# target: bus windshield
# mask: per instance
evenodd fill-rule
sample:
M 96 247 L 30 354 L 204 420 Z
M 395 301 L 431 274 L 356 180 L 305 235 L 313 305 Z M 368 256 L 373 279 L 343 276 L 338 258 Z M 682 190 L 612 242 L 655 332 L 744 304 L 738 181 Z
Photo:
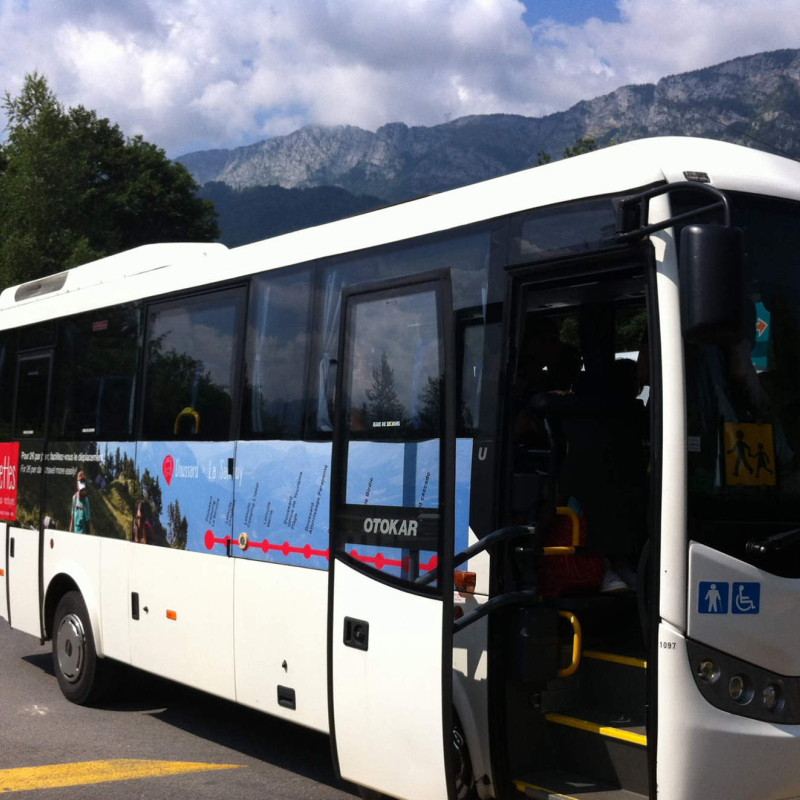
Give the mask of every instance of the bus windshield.
M 732 192 L 733 224 L 745 231 L 748 334 L 735 344 L 720 346 L 686 344 L 686 380 L 689 507 L 693 538 L 734 553 L 747 537 L 800 526 L 800 314 L 800 203 Z M 775 531 L 763 528 L 777 523 Z

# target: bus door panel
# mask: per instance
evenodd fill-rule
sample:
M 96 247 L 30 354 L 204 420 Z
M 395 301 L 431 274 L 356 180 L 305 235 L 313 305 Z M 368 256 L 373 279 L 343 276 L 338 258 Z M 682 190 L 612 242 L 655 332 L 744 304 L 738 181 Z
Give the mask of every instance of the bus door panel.
M 329 710 L 334 760 L 342 777 L 394 797 L 421 800 L 447 797 L 451 789 L 453 563 L 455 456 L 455 410 L 453 377 L 452 306 L 448 273 L 436 272 L 412 279 L 344 291 L 338 366 L 331 491 L 329 599 Z
M 13 434 L 19 442 L 16 499 L 16 527 L 8 526 L 8 553 L 6 577 L 8 584 L 8 611 L 12 627 L 38 637 L 42 636 L 41 617 L 41 579 L 40 570 L 43 485 L 43 472 L 46 448 L 47 422 L 51 388 L 52 353 L 49 349 L 32 351 L 18 356 Z
M 326 647 L 327 615 L 321 611 L 327 603 L 328 529 L 331 443 L 290 440 L 237 441 L 234 517 L 234 635 L 237 701 L 321 731 L 328 732 Z
M 9 588 L 8 592 L 10 623 L 13 628 L 38 637 L 41 635 L 39 603 L 39 531 L 35 530 L 9 527 L 8 560 L 6 576 Z
M 4 523 L 0 523 L 0 618 L 8 620 L 8 608 L 7 557 L 8 543 L 7 534 L 8 526 Z

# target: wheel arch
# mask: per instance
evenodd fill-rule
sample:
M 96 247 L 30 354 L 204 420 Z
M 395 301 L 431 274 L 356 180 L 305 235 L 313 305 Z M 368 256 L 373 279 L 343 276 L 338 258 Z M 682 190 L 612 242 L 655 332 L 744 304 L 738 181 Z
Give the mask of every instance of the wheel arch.
M 49 582 L 45 593 L 44 608 L 44 636 L 46 641 L 52 639 L 53 629 L 56 610 L 60 601 L 64 595 L 71 591 L 77 591 L 82 597 L 89 616 L 95 648 L 99 657 L 104 655 L 97 594 L 87 576 L 80 574 L 81 570 L 77 567 L 76 574 L 63 570 L 52 577 Z

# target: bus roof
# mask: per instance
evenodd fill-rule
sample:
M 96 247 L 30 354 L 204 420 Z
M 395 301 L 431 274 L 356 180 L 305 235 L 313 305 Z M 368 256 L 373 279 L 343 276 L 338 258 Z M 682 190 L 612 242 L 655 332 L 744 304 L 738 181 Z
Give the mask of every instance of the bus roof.
M 721 188 L 800 200 L 800 162 L 733 144 L 689 137 L 659 137 L 620 144 L 597 151 L 307 229 L 231 249 L 219 244 L 169 244 L 147 245 L 69 270 L 48 286 L 46 279 L 5 289 L 0 296 L 0 329 L 16 326 L 194 286 L 213 283 L 267 270 L 417 237 L 527 210 L 582 198 L 619 193 L 660 182 L 685 181 L 685 172 L 706 172 L 712 185 Z

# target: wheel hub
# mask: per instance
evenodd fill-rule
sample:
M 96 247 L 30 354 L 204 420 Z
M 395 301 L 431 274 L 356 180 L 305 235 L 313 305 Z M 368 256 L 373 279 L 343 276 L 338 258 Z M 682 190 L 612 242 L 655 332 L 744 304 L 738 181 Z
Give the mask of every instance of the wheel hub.
M 73 613 L 69 613 L 61 620 L 56 635 L 57 656 L 59 668 L 64 678 L 70 683 L 76 683 L 81 677 L 85 661 L 86 644 L 84 627 L 79 617 Z

